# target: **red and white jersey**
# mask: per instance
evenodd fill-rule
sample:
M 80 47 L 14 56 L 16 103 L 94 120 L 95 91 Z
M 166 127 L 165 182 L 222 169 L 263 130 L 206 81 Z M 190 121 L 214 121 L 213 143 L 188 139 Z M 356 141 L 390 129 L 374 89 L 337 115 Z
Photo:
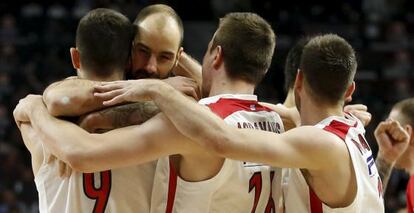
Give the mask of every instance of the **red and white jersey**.
M 156 163 L 155 161 L 139 166 L 134 166 L 94 173 L 82 173 L 74 172 L 68 177 L 60 177 L 58 172 L 59 168 L 58 161 L 56 160 L 48 164 L 44 161 L 39 170 L 35 176 L 35 181 L 39 197 L 39 209 L 41 213 L 45 212 L 56 213 L 54 212 L 65 213 L 122 213 L 149 212 L 152 187 Z
M 218 173 L 210 179 L 204 181 L 194 182 L 189 182 L 182 179 L 178 176 L 171 163 L 169 157 L 166 157 L 158 160 L 157 169 L 155 174 L 154 185 L 151 204 L 151 212 L 156 213 L 160 212 L 193 213 L 222 212 L 275 212 L 281 203 L 282 194 L 281 185 L 281 169 L 256 163 L 244 162 L 229 159 L 225 159 L 222 167 Z M 207 106 L 218 115 L 229 125 L 240 128 L 244 128 L 259 129 L 279 133 L 284 131 L 282 120 L 277 113 L 261 105 L 257 101 L 257 97 L 253 95 L 220 95 L 199 100 L 199 103 Z
M 348 149 L 352 162 L 355 174 L 357 185 L 357 191 L 355 199 L 349 206 L 341 208 L 331 208 L 320 201 L 318 197 L 308 185 L 304 177 L 299 169 L 290 169 L 289 174 L 289 178 L 287 186 L 284 190 L 285 208 L 287 213 L 305 212 L 314 213 L 351 213 L 377 213 L 384 212 L 384 206 L 382 194 L 382 183 L 377 170 L 371 150 L 364 136 L 365 130 L 362 123 L 356 118 L 349 114 L 347 114 L 343 117 L 332 116 L 325 119 L 315 126 L 332 133 L 341 138 L 345 143 Z

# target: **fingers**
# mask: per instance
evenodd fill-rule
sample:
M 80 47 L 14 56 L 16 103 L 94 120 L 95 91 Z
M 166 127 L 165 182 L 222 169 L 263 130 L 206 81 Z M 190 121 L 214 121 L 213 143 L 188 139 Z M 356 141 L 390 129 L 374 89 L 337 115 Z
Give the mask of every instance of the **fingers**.
M 124 89 L 114 89 L 116 90 L 111 90 L 104 92 L 96 92 L 95 91 L 94 96 L 100 98 L 104 100 L 108 100 L 120 95 L 124 93 Z
M 398 141 L 404 142 L 406 139 L 408 142 L 408 134 L 399 123 L 400 122 L 395 121 L 391 121 L 390 125 L 390 129 L 389 131 L 393 138 Z
M 386 120 L 388 121 L 384 121 L 379 124 L 374 132 L 374 134 L 377 139 L 383 135 L 384 133 L 390 136 L 391 137 L 393 142 L 408 142 L 408 138 L 409 138 L 408 134 L 399 123 L 399 122 L 391 120 Z
M 109 91 L 114 90 L 120 89 L 125 87 L 125 82 L 121 81 L 118 81 L 114 82 L 109 82 L 101 83 L 100 85 L 96 85 L 94 86 L 94 90 L 95 92 L 99 92 L 101 93 Z
M 386 129 L 388 128 L 389 122 L 387 121 L 383 121 L 379 123 L 374 132 L 374 135 L 377 139 L 378 141 L 378 138 L 381 134 L 385 133 Z
M 368 109 L 366 105 L 360 104 L 354 104 L 350 105 L 346 105 L 344 108 L 345 113 L 346 112 L 350 112 L 355 110 L 360 111 L 367 111 Z
M 189 88 L 185 88 L 183 92 L 185 94 L 195 99 L 195 100 L 199 100 L 198 94 L 197 93 L 195 89 L 191 87 L 187 87 Z
M 111 106 L 121 103 L 126 102 L 125 96 L 126 98 L 125 94 L 121 94 L 119 95 L 118 95 L 109 100 L 103 101 L 103 105 L 107 106 Z
M 370 122 L 372 117 L 371 113 L 367 112 L 368 111 L 352 110 L 350 113 L 357 117 L 363 124 L 365 126 L 367 126 Z

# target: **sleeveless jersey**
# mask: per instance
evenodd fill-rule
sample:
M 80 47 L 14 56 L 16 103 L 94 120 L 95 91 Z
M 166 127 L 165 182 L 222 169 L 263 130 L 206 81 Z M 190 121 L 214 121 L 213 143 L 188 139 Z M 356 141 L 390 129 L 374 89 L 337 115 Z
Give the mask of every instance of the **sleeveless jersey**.
M 178 176 L 169 157 L 159 159 L 155 175 L 151 206 L 151 212 L 156 213 L 160 212 L 191 213 L 223 212 L 227 213 L 232 212 L 274 212 L 278 208 L 282 198 L 281 181 L 281 169 L 256 163 L 244 162 L 229 159 L 225 159 L 221 169 L 215 176 L 205 181 L 193 182 L 189 182 L 182 179 Z M 283 124 L 279 115 L 275 112 L 261 105 L 257 101 L 257 97 L 253 95 L 220 95 L 203 99 L 198 102 L 201 104 L 206 105 L 229 125 L 240 128 L 246 128 L 257 129 L 279 133 L 284 131 Z
M 60 177 L 57 159 L 47 165 L 45 159 L 39 170 L 35 176 L 35 183 L 38 191 L 39 199 L 39 209 L 41 213 L 45 212 L 52 213 L 58 212 L 65 213 L 108 213 L 149 212 L 152 187 L 156 163 L 155 161 L 138 166 L 134 166 L 94 173 L 84 173 L 74 172 L 68 177 Z
M 357 192 L 353 201 L 349 206 L 341 208 L 331 208 L 320 201 L 314 192 L 308 185 L 304 177 L 299 169 L 289 169 L 289 178 L 287 186 L 284 190 L 285 208 L 287 213 L 305 212 L 312 213 L 339 213 L 343 212 L 364 213 L 379 213 L 384 212 L 384 206 L 382 194 L 382 184 L 374 160 L 371 150 L 364 136 L 365 130 L 361 122 L 357 118 L 347 113 L 344 117 L 340 117 L 332 116 L 325 119 L 315 126 L 319 128 L 332 133 L 341 138 L 345 143 L 348 149 L 355 173 L 357 188 Z

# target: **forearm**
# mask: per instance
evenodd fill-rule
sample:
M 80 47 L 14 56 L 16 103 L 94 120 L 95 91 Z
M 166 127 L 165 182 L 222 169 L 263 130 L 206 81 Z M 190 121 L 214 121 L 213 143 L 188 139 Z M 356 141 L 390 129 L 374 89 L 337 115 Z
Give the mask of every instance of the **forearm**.
M 205 144 L 206 141 L 218 141 L 216 137 L 220 137 L 224 135 L 227 127 L 222 120 L 207 108 L 200 105 L 196 102 L 186 97 L 170 86 L 164 83 L 156 83 L 149 89 L 153 100 L 160 109 L 183 135 L 206 146 L 215 146 L 215 144 Z M 216 133 L 221 131 L 221 135 Z M 198 140 L 202 138 L 205 140 Z
M 32 169 L 34 174 L 36 175 L 38 170 L 40 167 L 43 161 L 43 151 L 40 139 L 37 136 L 31 125 L 27 123 L 23 123 L 20 128 L 21 133 L 24 144 L 31 154 Z
M 44 144 L 55 156 L 69 165 L 75 170 L 82 172 L 93 172 L 116 168 L 143 163 L 155 159 L 160 156 L 166 156 L 160 154 L 159 147 L 163 147 L 166 140 L 163 136 L 165 134 L 160 134 L 161 130 L 153 127 L 160 123 L 146 125 L 142 128 L 139 126 L 132 126 L 114 130 L 103 134 L 90 134 L 79 127 L 72 123 L 57 119 L 48 114 L 44 106 L 34 108 L 30 118 L 35 128 L 39 135 L 43 140 Z M 153 135 L 154 140 L 145 140 L 146 134 Z M 158 141 L 162 144 L 154 148 L 154 141 Z M 164 150 L 169 151 L 170 147 L 169 148 Z
M 117 106 L 99 111 L 98 113 L 100 118 L 107 121 L 110 125 L 111 129 L 119 128 L 128 126 L 133 125 L 140 124 L 148 120 L 160 112 L 157 106 L 151 101 L 143 101 L 134 103 Z M 100 124 L 95 124 L 98 125 Z
M 30 118 L 32 126 L 36 131 L 38 135 L 44 146 L 48 148 L 53 155 L 72 166 L 74 160 L 81 160 L 78 158 L 88 148 L 86 143 L 81 139 L 87 137 L 87 132 L 78 127 L 74 124 L 66 121 L 60 120 L 50 115 L 44 105 L 42 105 L 35 108 L 31 114 Z M 76 157 L 74 157 L 74 153 L 76 153 Z
M 383 189 L 383 193 L 385 194 L 389 179 L 394 166 L 394 163 L 391 163 L 386 160 L 381 154 L 378 154 L 376 161 L 376 165 L 378 170 L 379 175 L 382 181 Z
M 202 68 L 200 64 L 200 63 L 184 52 L 183 52 L 180 58 L 177 66 L 174 71 L 176 74 L 182 76 L 194 79 L 201 88 L 202 78 Z
M 85 79 L 71 78 L 55 83 L 51 85 L 44 91 L 43 98 L 44 101 L 50 114 L 54 116 L 77 116 L 93 111 L 103 108 L 102 100 L 93 96 L 94 88 L 99 82 L 91 81 Z

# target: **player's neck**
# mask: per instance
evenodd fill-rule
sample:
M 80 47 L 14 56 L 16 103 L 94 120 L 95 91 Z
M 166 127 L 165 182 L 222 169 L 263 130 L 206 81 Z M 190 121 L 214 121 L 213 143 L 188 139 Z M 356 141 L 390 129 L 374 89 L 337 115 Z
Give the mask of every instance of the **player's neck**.
M 86 70 L 82 69 L 78 70 L 78 75 L 80 78 L 87 79 L 95 81 L 112 81 L 123 80 L 123 72 L 113 70 L 112 74 L 111 74 L 105 77 L 102 77 L 95 75 L 93 71 Z
M 213 96 L 223 94 L 253 94 L 254 92 L 255 87 L 254 85 L 241 80 L 231 80 L 226 77 L 218 77 L 220 78 L 215 78 L 212 83 L 210 91 L 209 96 Z
M 343 111 L 342 106 L 338 105 L 331 105 L 319 103 L 315 101 L 307 99 L 304 100 L 301 100 L 301 110 L 300 108 L 301 124 L 304 125 L 315 125 L 324 119 L 331 116 L 342 116 L 344 115 Z
M 283 104 L 285 106 L 289 108 L 296 107 L 295 101 L 294 98 L 294 94 L 293 89 L 289 89 L 287 96 Z

